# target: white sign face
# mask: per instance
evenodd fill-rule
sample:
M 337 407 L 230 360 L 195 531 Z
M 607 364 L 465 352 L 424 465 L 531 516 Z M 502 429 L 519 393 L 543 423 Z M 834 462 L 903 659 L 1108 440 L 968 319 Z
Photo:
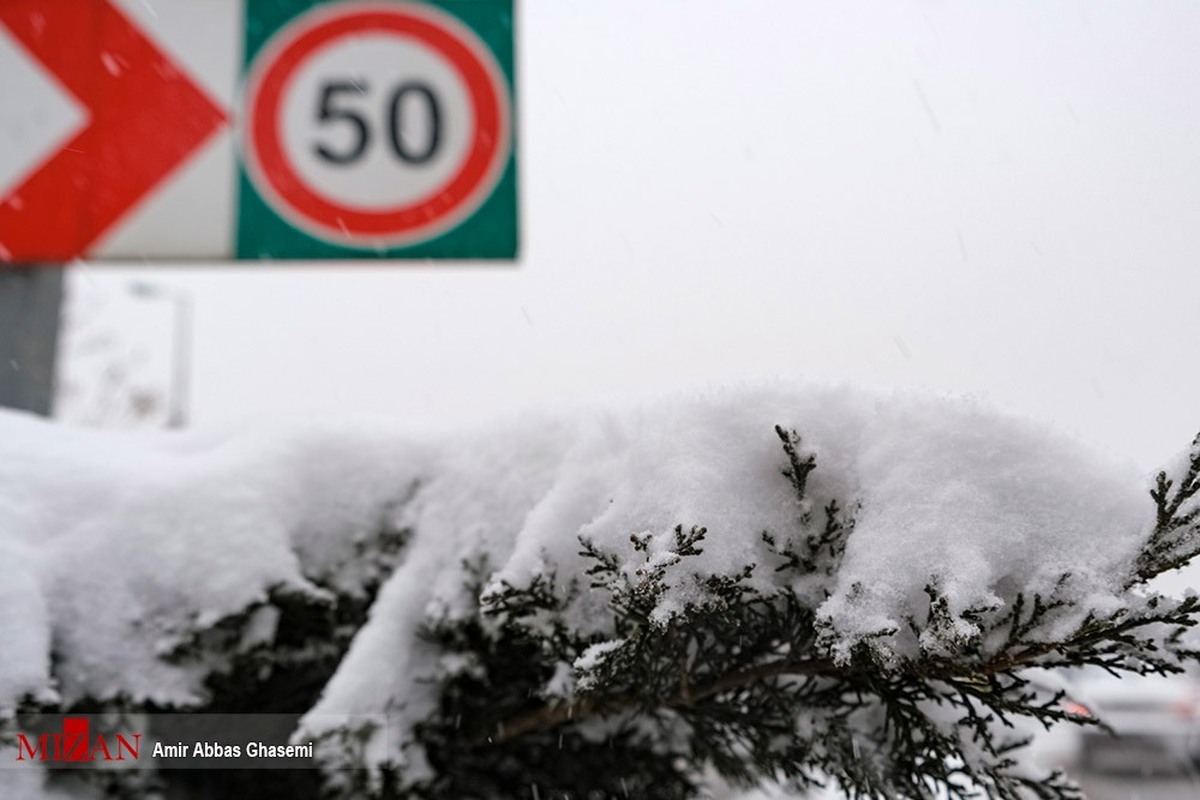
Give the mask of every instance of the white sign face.
M 233 131 L 228 121 L 236 99 L 242 52 L 244 7 L 242 0 L 205 0 L 204 4 L 177 0 L 90 0 L 91 14 L 82 14 L 73 3 L 45 3 L 32 15 L 0 3 L 0 151 L 0 203 L 19 206 L 0 225 L 33 232 L 31 238 L 14 241 L 0 233 L 0 244 L 12 249 L 17 260 L 64 260 L 81 256 L 96 258 L 225 258 L 231 253 L 234 237 L 237 174 Z M 116 112 L 108 98 L 125 94 L 142 98 L 138 116 Z M 171 150 L 152 164 L 145 158 L 150 131 Z M 194 110 L 203 129 L 182 130 L 178 100 L 186 95 L 184 111 Z M 98 190 L 117 194 L 115 203 L 97 208 L 89 202 L 89 194 Z M 97 221 L 92 227 L 71 222 L 86 218 Z
M 357 209 L 379 211 L 418 202 L 447 182 L 466 160 L 475 124 L 469 91 L 460 74 L 431 48 L 407 39 L 376 34 L 340 41 L 319 52 L 298 68 L 283 97 L 284 152 L 304 181 L 335 203 Z
M 88 112 L 55 78 L 39 61 L 28 53 L 4 28 L 0 26 L 0 75 L 4 76 L 0 88 L 0 195 L 22 201 L 13 191 L 23 180 L 75 136 L 87 121 Z

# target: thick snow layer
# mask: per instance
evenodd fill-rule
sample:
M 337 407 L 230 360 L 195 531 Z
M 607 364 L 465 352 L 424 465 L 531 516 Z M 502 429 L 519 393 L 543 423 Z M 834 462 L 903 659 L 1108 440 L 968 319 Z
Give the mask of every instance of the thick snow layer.
M 31 548 L 22 543 L 0 538 L 0 640 L 4 643 L 0 650 L 0 709 L 7 701 L 25 694 L 40 694 L 46 692 L 50 663 L 50 626 L 44 597 L 38 581 Z
M 858 507 L 858 524 L 827 598 L 813 594 L 835 656 L 884 629 L 906 630 L 904 620 L 927 609 L 926 584 L 936 584 L 954 611 L 1011 603 L 1017 590 L 1060 591 L 1100 608 L 1111 606 L 1152 511 L 1139 479 L 1052 431 L 1002 416 L 972 401 L 867 394 L 846 389 L 778 389 L 671 399 L 619 413 L 595 413 L 564 422 L 493 428 L 456 439 L 444 448 L 433 477 L 406 508 L 404 521 L 416 531 L 409 560 L 396 571 L 316 710 L 325 713 L 368 713 L 400 708 L 399 736 L 432 708 L 437 660 L 427 656 L 414 634 L 423 620 L 463 614 L 480 602 L 464 590 L 463 563 L 485 555 L 495 590 L 502 580 L 519 587 L 541 573 L 575 576 L 586 566 L 579 554 L 581 536 L 610 552 L 631 553 L 630 534 L 650 533 L 652 559 L 668 556 L 675 525 L 707 527 L 703 554 L 692 559 L 662 598 L 654 618 L 663 623 L 694 597 L 690 574 L 736 574 L 748 563 L 778 564 L 761 540 L 763 530 L 785 537 L 805 510 L 780 470 L 788 464 L 773 426 L 795 428 L 818 463 L 807 484 L 811 508 L 818 511 L 835 498 L 844 509 Z M 914 655 L 923 644 L 898 634 L 870 639 L 895 657 Z M 585 595 L 570 613 L 581 630 L 605 623 Z M 770 567 L 756 570 L 752 582 L 765 591 L 783 579 Z
M 20 413 L 0 412 L 0 642 L 0 710 L 24 695 L 57 690 L 67 704 L 84 697 L 151 699 L 163 704 L 186 705 L 200 699 L 203 680 L 217 664 L 164 659 L 165 654 L 221 619 L 253 608 L 273 589 L 320 595 L 313 578 L 331 587 L 354 581 L 350 569 L 355 535 L 379 528 L 381 516 L 412 482 L 417 449 L 380 430 L 297 430 L 249 435 L 230 442 L 83 432 L 58 427 Z M 55 675 L 48 675 L 53 647 Z
M 458 668 L 417 635 L 423 623 L 473 614 L 481 599 L 466 589 L 472 569 L 482 568 L 484 595 L 506 583 L 522 587 L 541 574 L 568 580 L 587 566 L 579 553 L 581 538 L 608 552 L 632 555 L 631 534 L 647 535 L 651 563 L 672 562 L 675 526 L 707 528 L 702 555 L 687 558 L 687 569 L 671 570 L 653 619 L 663 625 L 695 598 L 694 574 L 735 574 L 754 563 L 753 586 L 769 592 L 787 580 L 817 609 L 831 654 L 839 656 L 864 639 L 895 659 L 938 645 L 908 635 L 905 620 L 927 609 L 926 585 L 937 586 L 952 612 L 1011 604 L 1017 591 L 1059 591 L 1092 607 L 1112 606 L 1152 513 L 1142 480 L 1052 431 L 1002 416 L 971 400 L 866 393 L 845 388 L 776 387 L 670 398 L 629 409 L 532 416 L 450 434 L 415 436 L 376 427 L 276 430 L 220 439 L 93 434 L 64 429 L 18 414 L 0 412 L 0 710 L 27 693 L 59 692 L 65 701 L 122 695 L 183 706 L 201 699 L 204 676 L 222 662 L 168 659 L 163 654 L 223 618 L 252 611 L 275 589 L 320 596 L 330 589 L 352 593 L 374 573 L 362 560 L 364 539 L 383 527 L 413 531 L 404 559 L 382 588 L 371 614 L 310 717 L 310 733 L 319 733 L 323 716 L 390 713 L 393 735 L 379 734 L 377 757 L 420 765 L 420 753 L 403 745 L 413 724 L 433 710 L 436 673 Z M 764 530 L 785 541 L 806 513 L 818 516 L 832 499 L 857 517 L 841 568 L 831 579 L 775 572 L 779 558 L 762 540 Z M 803 505 L 782 470 L 788 463 L 773 426 L 778 424 L 801 435 L 800 450 L 816 458 Z M 605 634 L 601 592 L 584 593 L 568 613 L 579 628 Z M 562 669 L 547 693 L 564 697 L 601 652 Z M 250 634 L 268 640 L 275 629 L 262 614 Z
M 851 537 L 833 596 L 820 610 L 840 635 L 840 649 L 876 631 L 895 628 L 904 631 L 904 614 L 925 604 L 924 585 L 931 582 L 948 598 L 951 612 L 1008 604 L 1017 590 L 1049 597 L 1065 574 L 1061 591 L 1098 609 L 1115 605 L 1138 538 L 1149 527 L 1151 507 L 1137 476 L 1112 468 L 1072 442 L 1021 421 L 1000 417 L 972 405 L 916 401 L 881 405 L 864 426 L 854 469 L 862 488 L 859 524 Z M 883 640 L 898 646 L 897 635 Z

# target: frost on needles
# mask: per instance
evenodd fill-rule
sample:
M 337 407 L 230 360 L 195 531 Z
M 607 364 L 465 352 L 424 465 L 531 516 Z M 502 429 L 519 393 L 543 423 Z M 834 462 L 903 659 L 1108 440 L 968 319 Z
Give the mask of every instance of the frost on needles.
M 447 511 L 457 493 L 431 484 L 408 524 L 441 542 L 469 518 L 477 525 L 472 541 L 418 552 L 392 578 L 397 593 L 380 597 L 383 628 L 366 627 L 316 710 L 394 708 L 393 749 L 372 782 L 345 788 L 349 796 L 373 787 L 395 796 L 533 797 L 609 797 L 704 797 L 714 772 L 733 783 L 835 784 L 852 797 L 1074 797 L 1077 792 L 1062 775 L 1036 773 L 1020 756 L 1033 727 L 1075 721 L 1044 681 L 1030 679 L 1041 670 L 1090 664 L 1120 672 L 1174 672 L 1194 656 L 1187 639 L 1197 601 L 1163 598 L 1145 588 L 1146 579 L 1191 557 L 1197 545 L 1188 496 L 1154 510 L 1130 478 L 1055 434 L 966 403 L 816 391 L 798 395 L 732 395 L 663 404 L 622 417 L 605 416 L 531 448 L 545 459 L 544 471 L 523 465 L 531 449 L 504 433 L 459 439 L 451 469 L 476 487 L 469 512 Z M 418 642 L 419 657 L 401 656 L 380 700 L 379 683 L 362 679 L 384 639 Z M 331 763 L 363 763 L 372 734 L 331 731 L 325 742 Z M 523 502 L 508 495 L 516 487 L 536 487 Z M 1194 473 L 1173 494 L 1196 490 Z
M 329 436 L 276 440 L 244 461 L 260 471 L 268 462 L 280 485 L 244 494 L 194 498 L 199 527 L 259 522 L 238 535 L 263 536 L 264 523 L 245 506 L 301 498 L 313 514 L 287 513 L 268 526 L 276 546 L 249 548 L 227 566 L 261 588 L 215 617 L 193 608 L 188 641 L 213 650 L 155 674 L 156 686 L 72 684 L 72 702 L 224 710 L 273 708 L 307 713 L 298 736 L 316 741 L 329 797 L 598 798 L 729 797 L 729 785 L 834 786 L 851 798 L 1078 798 L 1065 775 L 1038 773 L 1021 754 L 1034 729 L 1059 722 L 1095 724 L 1072 716 L 1044 675 L 1065 667 L 1092 665 L 1118 673 L 1173 673 L 1195 659 L 1198 600 L 1158 595 L 1147 583 L 1200 553 L 1200 439 L 1146 491 L 1125 471 L 1055 433 L 962 400 L 873 395 L 845 389 L 777 389 L 677 398 L 627 411 L 500 423 L 473 431 L 379 441 Z M 44 689 L 75 674 L 69 652 Z M 119 509 L 107 521 L 114 533 L 138 522 Z M 210 595 L 183 596 L 176 585 L 174 602 L 212 603 Z M 313 532 L 312 514 L 320 515 L 327 540 Z M 321 462 L 319 480 L 295 478 Z M 50 628 L 71 628 L 50 609 Z M 273 607 L 277 612 L 264 632 L 260 616 Z
M 471 565 L 479 608 L 471 617 L 430 621 L 421 636 L 460 665 L 442 679 L 439 711 L 416 727 L 416 741 L 430 756 L 430 777 L 408 785 L 399 773 L 385 784 L 398 796 L 524 797 L 536 785 L 545 797 L 703 797 L 706 767 L 737 786 L 776 782 L 805 789 L 833 782 L 850 797 L 1065 798 L 1081 796 L 1063 774 L 1034 774 L 1020 768 L 1019 751 L 1029 738 L 1015 722 L 1097 724 L 1068 712 L 1061 693 L 1049 693 L 1026 676 L 1030 669 L 1089 665 L 1137 673 L 1175 673 L 1197 653 L 1183 643 L 1196 618 L 1198 599 L 1170 600 L 1151 593 L 1099 611 L 1073 591 L 1074 576 L 1064 570 L 1047 592 L 1017 590 L 1010 601 L 955 608 L 934 577 L 922 588 L 927 600 L 894 625 L 860 633 L 846 646 L 821 605 L 830 598 L 856 518 L 835 499 L 815 507 L 805 488 L 818 463 L 797 432 L 775 426 L 785 458 L 780 473 L 794 491 L 795 524 L 786 532 L 761 531 L 769 555 L 717 574 L 698 567 L 708 531 L 699 526 L 630 534 L 626 547 L 609 549 L 580 536 L 584 573 L 564 576 L 551 567 L 520 587 L 503 580 L 484 589 L 485 562 Z M 568 611 L 587 595 L 605 617 L 580 628 Z M 759 570 L 772 573 L 769 590 L 752 579 Z M 1139 566 L 1130 586 L 1158 573 Z M 890 646 L 901 638 L 916 643 L 911 652 Z M 851 583 L 847 598 L 860 597 L 863 584 Z

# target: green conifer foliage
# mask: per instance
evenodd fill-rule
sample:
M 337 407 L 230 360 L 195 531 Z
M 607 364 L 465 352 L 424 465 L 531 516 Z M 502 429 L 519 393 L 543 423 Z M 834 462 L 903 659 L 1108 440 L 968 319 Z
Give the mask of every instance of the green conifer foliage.
M 801 513 L 792 532 L 761 532 L 775 561 L 745 564 L 736 574 L 708 575 L 690 566 L 705 546 L 706 529 L 689 521 L 676 526 L 671 548 L 653 547 L 650 535 L 634 533 L 619 553 L 580 539 L 580 554 L 589 566 L 583 575 L 543 574 L 520 588 L 506 583 L 485 591 L 487 564 L 471 564 L 478 607 L 473 617 L 429 623 L 423 634 L 428 643 L 464 664 L 441 683 L 439 711 L 416 731 L 435 777 L 409 782 L 402 770 L 389 773 L 377 788 L 385 797 L 542 798 L 703 798 L 706 769 L 737 786 L 779 781 L 798 790 L 832 782 L 852 798 L 1076 798 L 1082 795 L 1062 773 L 1035 776 L 1020 768 L 1020 753 L 1029 738 L 1011 725 L 1019 717 L 1047 727 L 1055 723 L 1099 724 L 1069 711 L 1062 695 L 1030 679 L 1028 669 L 1092 665 L 1116 672 L 1174 674 L 1199 655 L 1184 642 L 1200 611 L 1198 599 L 1175 600 L 1142 590 L 1147 579 L 1185 562 L 1200 550 L 1196 511 L 1181 511 L 1200 486 L 1200 437 L 1194 446 L 1186 475 L 1177 482 L 1162 473 L 1152 494 L 1158 521 L 1128 579 L 1129 602 L 1120 609 L 1085 614 L 1082 623 L 1057 636 L 1046 633 L 1079 610 L 1066 572 L 1049 594 L 1018 592 L 1012 604 L 952 611 L 935 580 L 927 584 L 925 612 L 905 620 L 920 646 L 919 656 L 899 658 L 866 636 L 847 657 L 836 655 L 815 609 L 833 579 L 856 522 L 851 499 L 813 509 L 806 494 L 808 477 L 820 466 L 795 432 L 777 428 L 783 451 L 780 479 L 790 481 Z M 608 619 L 584 633 L 573 628 L 564 612 L 583 592 L 602 596 Z M 667 585 L 688 584 L 687 604 L 664 623 L 656 609 Z M 772 594 L 752 588 L 747 579 L 758 570 L 774 570 L 794 578 Z M 569 692 L 553 689 L 569 669 Z M 879 641 L 897 632 L 882 628 Z

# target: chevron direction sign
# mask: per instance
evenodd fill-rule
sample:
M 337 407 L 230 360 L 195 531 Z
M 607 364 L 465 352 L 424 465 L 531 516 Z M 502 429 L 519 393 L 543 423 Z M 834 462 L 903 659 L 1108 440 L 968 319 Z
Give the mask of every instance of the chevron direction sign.
M 0 263 L 60 262 L 71 259 L 292 259 L 385 258 L 513 259 L 517 250 L 513 0 L 203 0 L 0 0 Z

